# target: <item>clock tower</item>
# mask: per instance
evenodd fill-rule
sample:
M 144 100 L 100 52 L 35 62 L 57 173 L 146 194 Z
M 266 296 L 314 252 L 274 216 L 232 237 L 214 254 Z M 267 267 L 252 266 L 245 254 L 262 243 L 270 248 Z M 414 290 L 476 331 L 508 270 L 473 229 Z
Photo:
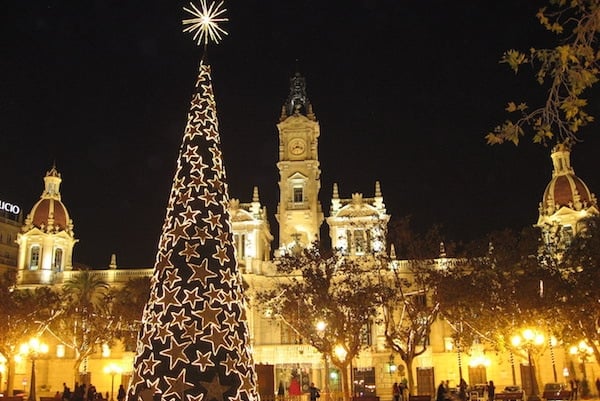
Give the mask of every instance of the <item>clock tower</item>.
M 318 138 L 320 134 L 320 128 L 306 94 L 306 85 L 304 77 L 297 73 L 290 80 L 290 93 L 282 109 L 280 121 L 277 125 L 279 133 L 279 160 L 277 164 L 280 176 L 279 183 L 280 195 L 276 217 L 279 224 L 279 248 L 289 250 L 297 246 L 306 247 L 319 237 L 320 228 L 324 219 L 322 208 L 318 198 L 320 187 L 320 172 L 318 156 Z

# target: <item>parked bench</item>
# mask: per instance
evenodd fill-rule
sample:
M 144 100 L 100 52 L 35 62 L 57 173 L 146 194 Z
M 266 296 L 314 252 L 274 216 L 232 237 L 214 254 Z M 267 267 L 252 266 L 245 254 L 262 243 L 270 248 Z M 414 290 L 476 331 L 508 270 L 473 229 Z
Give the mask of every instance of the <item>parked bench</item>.
M 494 396 L 494 400 L 510 401 L 514 400 L 515 401 L 523 400 L 523 392 L 499 392 L 501 393 L 496 393 Z
M 432 400 L 432 396 L 430 395 L 410 395 L 409 397 L 409 401 L 430 401 Z

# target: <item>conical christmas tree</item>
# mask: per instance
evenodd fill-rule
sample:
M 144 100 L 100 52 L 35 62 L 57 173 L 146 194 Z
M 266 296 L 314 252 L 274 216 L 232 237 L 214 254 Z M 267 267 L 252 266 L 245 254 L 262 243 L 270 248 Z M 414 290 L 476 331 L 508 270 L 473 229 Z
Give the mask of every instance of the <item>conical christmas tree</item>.
M 209 66 L 201 62 L 199 73 L 177 162 L 177 166 L 161 237 L 152 279 L 150 300 L 145 308 L 128 395 L 128 401 L 168 400 L 173 401 L 200 401 L 257 400 L 256 377 L 250 352 L 241 279 L 235 258 L 229 214 L 227 208 L 229 200 L 221 151 L 217 117 Z

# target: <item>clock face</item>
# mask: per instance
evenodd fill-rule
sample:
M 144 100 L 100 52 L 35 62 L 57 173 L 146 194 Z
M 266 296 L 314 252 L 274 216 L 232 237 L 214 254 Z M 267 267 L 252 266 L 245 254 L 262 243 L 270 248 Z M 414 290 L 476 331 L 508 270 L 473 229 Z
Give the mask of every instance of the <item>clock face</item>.
M 297 138 L 290 140 L 289 147 L 289 151 L 294 155 L 298 155 L 302 154 L 305 150 L 306 146 L 304 141 L 301 139 Z

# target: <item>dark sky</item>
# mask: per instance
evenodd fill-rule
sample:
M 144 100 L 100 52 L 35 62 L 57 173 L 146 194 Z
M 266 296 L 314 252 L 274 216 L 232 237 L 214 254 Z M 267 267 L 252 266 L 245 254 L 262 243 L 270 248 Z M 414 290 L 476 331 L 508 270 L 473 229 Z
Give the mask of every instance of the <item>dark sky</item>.
M 536 222 L 538 204 L 552 171 L 548 148 L 526 142 L 521 145 L 486 146 L 483 135 L 506 117 L 503 110 L 509 99 L 532 99 L 542 94 L 528 70 L 516 76 L 498 60 L 506 49 L 542 47 L 550 38 L 534 17 L 540 0 L 467 1 L 331 0 L 228 0 L 227 38 L 209 49 L 224 156 L 231 196 L 248 202 L 256 184 L 271 216 L 276 212 L 278 134 L 275 126 L 289 87 L 289 78 L 297 69 L 306 77 L 308 94 L 322 129 L 319 147 L 322 172 L 321 202 L 328 215 L 333 181 L 339 183 L 340 195 L 349 198 L 354 191 L 372 197 L 375 181 L 379 179 L 388 211 L 394 218 L 411 214 L 415 230 L 424 230 L 435 223 L 443 225 L 448 240 L 468 240 L 496 229 L 525 227 Z M 54 161 L 63 178 L 61 195 L 73 219 L 78 240 L 73 261 L 97 267 L 106 266 L 114 252 L 121 267 L 152 267 L 201 52 L 181 26 L 186 2 L 170 0 L 8 0 L 3 3 L 0 36 L 0 160 L 3 175 L 0 197 L 29 211 L 43 190 L 43 177 Z M 576 146 L 572 159 L 577 174 L 596 192 L 600 187 L 597 123 L 583 131 L 584 142 Z M 277 235 L 278 225 L 272 220 L 272 232 Z

